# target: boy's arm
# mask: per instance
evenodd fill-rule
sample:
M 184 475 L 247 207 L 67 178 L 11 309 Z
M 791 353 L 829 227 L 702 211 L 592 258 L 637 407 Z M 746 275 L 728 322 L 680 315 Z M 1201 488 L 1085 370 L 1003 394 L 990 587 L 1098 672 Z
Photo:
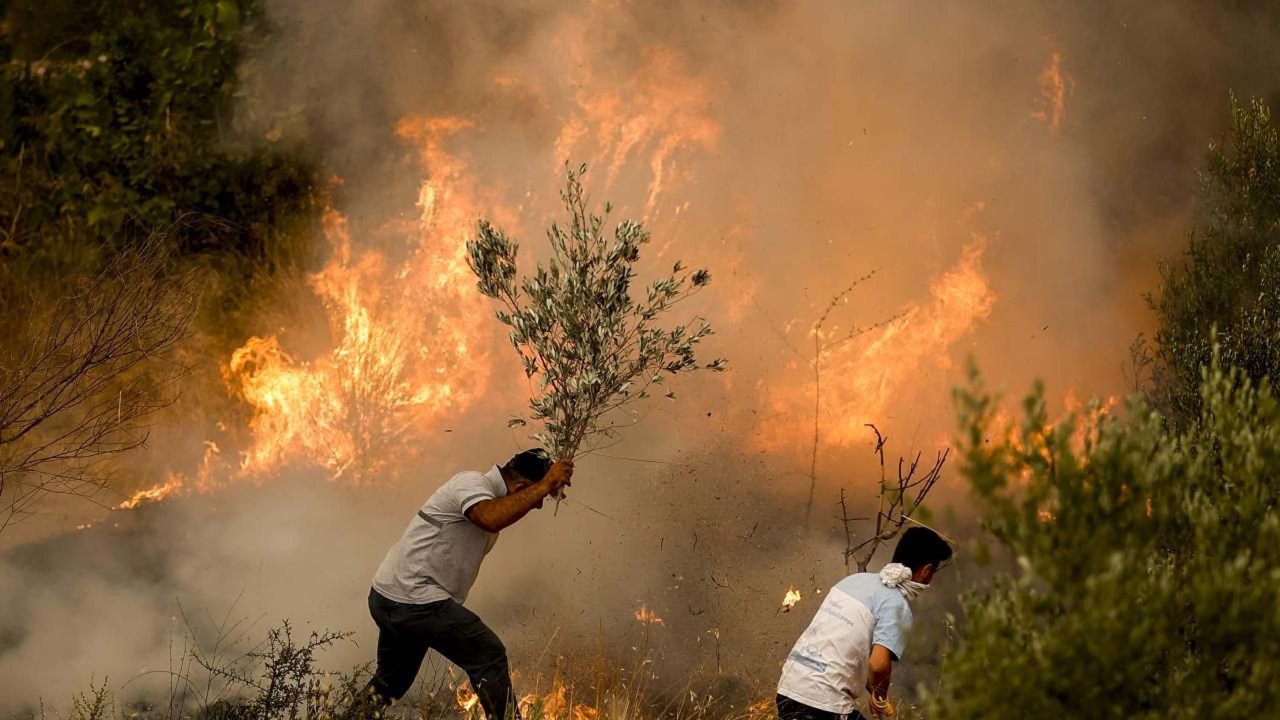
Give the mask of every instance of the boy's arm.
M 893 653 L 883 645 L 874 644 L 870 655 L 868 669 L 868 688 L 871 694 L 871 699 L 869 704 L 872 715 L 877 718 L 892 716 L 894 713 L 892 705 L 888 703 L 888 692 L 890 684 L 892 671 Z

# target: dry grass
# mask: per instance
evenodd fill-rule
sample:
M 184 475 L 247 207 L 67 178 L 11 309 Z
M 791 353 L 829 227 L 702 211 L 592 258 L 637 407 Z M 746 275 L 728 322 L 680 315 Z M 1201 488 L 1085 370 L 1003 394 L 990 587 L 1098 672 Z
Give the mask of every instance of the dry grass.
M 356 710 L 353 701 L 373 670 L 368 663 L 341 673 L 320 669 L 322 652 L 349 638 L 345 633 L 315 632 L 297 638 L 288 621 L 268 631 L 263 640 L 251 644 L 252 624 L 232 620 L 230 612 L 218 622 L 209 617 L 207 626 L 186 622 L 187 634 L 167 670 L 151 672 L 167 680 L 146 699 L 138 699 L 136 677 L 114 692 L 106 680 L 71 699 L 67 714 L 42 706 L 13 720 L 372 720 L 368 713 Z M 618 653 L 603 644 L 591 650 L 554 652 L 555 632 L 540 654 L 522 665 L 538 669 L 513 674 L 523 720 L 774 720 L 773 684 L 720 672 L 716 668 L 691 670 L 681 666 L 677 652 L 668 657 L 661 644 L 650 646 L 647 631 L 637 644 Z M 411 693 L 384 712 L 380 720 L 424 720 L 430 718 L 485 720 L 465 677 L 441 657 L 430 654 Z M 899 704 L 900 717 L 919 717 L 919 709 Z
M 364 720 L 364 713 L 352 712 L 353 700 L 372 670 L 367 664 L 342 673 L 319 669 L 319 655 L 348 636 L 335 633 L 313 633 L 298 639 L 288 622 L 270 630 L 263 641 L 246 648 L 247 626 L 225 619 L 211 628 L 192 628 L 168 670 L 149 673 L 165 677 L 167 687 L 146 700 L 135 697 L 136 678 L 113 690 L 109 681 L 91 682 L 88 690 L 72 698 L 66 714 L 44 704 L 14 719 L 37 720 Z M 665 669 L 662 651 L 641 646 L 630 649 L 630 660 L 608 659 L 603 651 L 553 657 L 542 670 L 514 678 L 521 695 L 519 702 L 524 720 L 761 720 L 774 717 L 772 688 L 754 688 L 737 676 Z M 465 678 L 443 659 L 432 654 L 412 692 L 384 713 L 386 719 L 421 720 L 428 718 L 484 719 Z

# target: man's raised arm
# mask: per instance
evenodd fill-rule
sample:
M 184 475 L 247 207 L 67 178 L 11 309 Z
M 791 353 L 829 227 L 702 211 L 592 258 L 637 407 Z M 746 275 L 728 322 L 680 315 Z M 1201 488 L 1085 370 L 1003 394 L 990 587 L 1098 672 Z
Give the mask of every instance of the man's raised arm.
M 513 524 L 525 516 L 530 510 L 540 506 L 546 496 L 565 486 L 569 486 L 573 470 L 573 461 L 556 461 L 541 480 L 505 496 L 478 502 L 466 511 L 466 516 L 472 523 L 489 532 L 498 532 Z

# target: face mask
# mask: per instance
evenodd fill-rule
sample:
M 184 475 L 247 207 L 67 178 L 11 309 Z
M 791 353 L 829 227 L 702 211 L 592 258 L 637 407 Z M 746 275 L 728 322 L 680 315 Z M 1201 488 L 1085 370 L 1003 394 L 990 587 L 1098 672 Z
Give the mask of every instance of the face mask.
M 910 568 L 900 563 L 889 563 L 879 572 L 879 578 L 885 586 L 899 590 L 908 601 L 915 599 L 918 594 L 929 586 L 911 579 L 913 574 Z

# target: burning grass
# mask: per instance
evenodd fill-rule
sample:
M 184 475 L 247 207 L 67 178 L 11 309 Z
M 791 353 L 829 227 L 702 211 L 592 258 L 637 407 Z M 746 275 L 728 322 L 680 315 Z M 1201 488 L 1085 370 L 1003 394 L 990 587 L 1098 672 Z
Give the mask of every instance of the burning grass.
M 300 640 L 287 622 L 269 631 L 261 644 L 246 650 L 240 648 L 244 633 L 238 624 L 223 625 L 218 638 L 203 645 L 191 642 L 167 672 L 169 692 L 143 700 L 129 693 L 131 680 L 115 691 L 106 679 L 71 699 L 70 720 L 188 720 L 217 718 L 227 720 L 363 719 L 364 715 L 352 704 L 370 670 L 364 665 L 344 673 L 319 670 L 319 654 L 348 636 L 340 633 L 313 633 Z M 609 658 L 604 650 L 556 656 L 544 670 L 525 676 L 515 675 L 522 718 L 528 720 L 762 720 L 775 717 L 772 687 L 756 687 L 741 677 L 719 673 L 669 670 L 664 648 L 634 647 L 628 659 Z M 463 676 L 433 655 L 414 689 L 382 716 L 391 719 L 449 718 L 484 720 L 477 699 Z M 44 707 L 16 717 L 51 720 Z

